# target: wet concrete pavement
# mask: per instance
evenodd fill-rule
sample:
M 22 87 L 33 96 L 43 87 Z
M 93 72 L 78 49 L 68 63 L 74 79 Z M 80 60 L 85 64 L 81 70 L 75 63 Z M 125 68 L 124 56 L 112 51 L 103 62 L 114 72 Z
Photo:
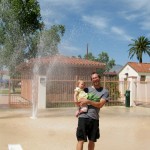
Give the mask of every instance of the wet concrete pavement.
M 0 150 L 8 150 L 8 144 L 20 144 L 23 150 L 75 150 L 76 144 L 76 140 L 75 133 L 77 125 L 77 119 L 74 115 L 76 108 L 62 108 L 52 109 L 38 110 L 38 114 L 37 119 L 31 119 L 31 109 L 12 109 L 4 108 L 0 110 Z M 97 141 L 95 150 L 141 150 L 150 150 L 150 108 L 140 107 L 135 107 L 127 108 L 123 106 L 106 106 L 101 109 L 100 118 L 100 122 L 101 138 Z M 87 142 L 84 145 L 84 150 L 87 150 Z

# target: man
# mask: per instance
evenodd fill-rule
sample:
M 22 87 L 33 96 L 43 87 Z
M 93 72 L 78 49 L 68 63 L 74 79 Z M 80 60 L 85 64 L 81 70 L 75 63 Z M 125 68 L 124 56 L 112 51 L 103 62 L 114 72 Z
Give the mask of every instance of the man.
M 92 86 L 87 88 L 86 91 L 88 94 L 93 95 L 92 97 L 99 98 L 99 101 L 95 101 L 88 99 L 80 99 L 80 101 L 79 105 L 82 106 L 86 104 L 88 105 L 88 111 L 84 113 L 81 113 L 78 118 L 78 125 L 76 133 L 76 136 L 78 141 L 77 145 L 76 150 L 83 150 L 84 141 L 85 142 L 86 142 L 88 137 L 89 142 L 88 143 L 88 150 L 94 150 L 95 144 L 95 143 L 100 136 L 99 125 L 99 112 L 100 110 L 108 100 L 109 95 L 108 90 L 107 90 L 100 86 L 100 76 L 95 72 L 93 72 L 91 76 Z

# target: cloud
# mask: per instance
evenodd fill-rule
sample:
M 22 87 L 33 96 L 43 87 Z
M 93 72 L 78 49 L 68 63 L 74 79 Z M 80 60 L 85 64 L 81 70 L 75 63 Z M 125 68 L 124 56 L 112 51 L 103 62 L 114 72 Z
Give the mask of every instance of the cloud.
M 59 46 L 59 50 L 60 54 L 71 56 L 74 56 L 72 55 L 77 56 L 75 55 L 80 54 L 81 51 L 82 50 L 76 47 L 72 45 L 74 44 L 67 42 L 69 41 L 63 41 Z
M 72 10 L 72 11 L 74 10 L 79 11 L 83 9 L 83 5 L 84 7 L 91 1 L 89 0 L 84 1 L 78 0 L 39 0 L 39 1 L 42 6 L 42 3 L 48 5 L 50 8 L 55 9 L 57 9 L 55 10 L 62 8 L 60 9 L 68 10 Z
M 62 22 L 64 22 L 69 19 L 70 16 L 75 15 L 79 16 L 80 17 L 82 10 L 83 12 L 85 8 L 86 10 L 86 5 L 87 7 L 89 3 L 87 3 L 91 1 L 89 0 L 84 1 L 78 0 L 39 0 L 39 2 L 41 9 L 41 13 L 43 20 L 47 27 L 53 24 L 62 24 Z
M 71 49 L 73 54 L 75 52 L 80 53 L 79 48 L 70 45 L 77 39 L 76 37 L 82 36 L 84 42 L 84 36 L 87 30 L 87 33 L 91 33 L 89 37 L 85 36 L 85 41 L 88 38 L 95 38 L 94 33 L 101 38 L 101 33 L 108 38 L 115 38 L 118 40 L 131 41 L 134 37 L 128 34 L 133 33 L 136 37 L 136 32 L 138 34 L 144 30 L 150 30 L 150 18 L 149 20 L 150 13 L 150 9 L 149 0 L 125 0 L 127 1 L 119 0 L 115 0 L 111 2 L 102 3 L 106 0 L 101 0 L 96 2 L 96 0 L 90 1 L 92 0 L 38 0 L 40 1 L 42 16 L 46 25 L 46 26 L 50 26 L 54 24 L 62 24 L 66 25 L 66 37 L 65 37 L 68 42 L 63 42 L 63 46 L 61 43 L 61 51 L 71 53 L 69 50 Z M 107 6 L 106 8 L 106 4 L 108 4 Z
M 59 24 L 59 22 L 65 17 L 62 15 L 60 15 L 54 11 L 50 10 L 46 10 L 48 9 L 44 10 L 45 11 L 42 10 L 41 12 L 43 20 L 46 26 L 48 26 L 48 27 L 53 25 L 54 24 Z
M 121 17 L 122 15 L 124 19 L 130 21 L 134 21 L 139 18 L 141 14 L 133 13 L 126 11 L 122 11 L 124 12 L 119 12 L 120 15 L 121 13 Z
M 123 29 L 113 26 L 112 28 L 111 26 L 111 32 L 119 36 L 119 38 L 127 41 L 131 41 L 132 37 L 127 34 L 126 33 Z
M 145 30 L 150 30 L 150 18 L 149 20 L 145 20 L 144 22 L 139 23 L 142 27 L 141 28 Z
M 104 31 L 100 33 L 104 33 L 108 35 L 109 33 L 112 37 L 113 35 L 117 36 L 116 35 L 118 36 L 120 40 L 124 40 L 129 41 L 133 38 L 124 31 L 126 30 L 124 30 L 120 27 L 112 26 L 111 28 L 111 23 L 113 23 L 109 21 L 109 19 L 98 16 L 83 16 L 83 21 L 84 21 L 88 23 L 94 27 L 95 27 L 101 31 Z
M 133 1 L 129 0 L 126 0 L 125 3 L 127 3 L 129 9 L 131 9 L 135 11 L 138 10 L 142 10 L 140 11 L 144 10 L 145 12 L 145 10 L 149 12 L 150 12 L 149 8 L 150 10 L 149 0 L 131 0 Z
M 146 30 L 150 30 L 150 18 L 149 20 L 150 13 L 150 9 L 149 0 L 131 0 L 133 1 L 129 0 L 124 1 L 128 7 L 125 8 L 127 9 L 123 12 L 121 12 L 122 15 L 126 20 L 131 21 L 137 22 L 137 23 L 140 27 L 141 29 Z
M 108 20 L 105 18 L 98 16 L 84 16 L 82 17 L 83 21 L 84 21 L 97 28 L 98 29 L 102 30 L 103 29 L 107 28 L 108 24 Z

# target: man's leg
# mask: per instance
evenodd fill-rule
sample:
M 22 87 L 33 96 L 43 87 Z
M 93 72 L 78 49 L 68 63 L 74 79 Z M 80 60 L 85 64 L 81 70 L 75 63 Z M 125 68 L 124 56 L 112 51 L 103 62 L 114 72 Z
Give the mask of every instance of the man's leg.
M 78 141 L 77 145 L 76 150 L 83 150 L 83 147 L 84 141 Z
M 88 150 L 94 150 L 95 144 L 93 141 L 89 141 L 88 146 Z

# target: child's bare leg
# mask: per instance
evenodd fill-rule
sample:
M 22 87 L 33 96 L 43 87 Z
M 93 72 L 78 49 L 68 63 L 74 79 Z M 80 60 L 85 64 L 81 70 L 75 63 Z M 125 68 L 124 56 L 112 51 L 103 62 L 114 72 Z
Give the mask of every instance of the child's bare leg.
M 85 106 L 80 109 L 80 113 L 87 112 L 87 106 Z
M 80 113 L 80 110 L 77 110 L 75 114 L 75 115 L 77 118 Z

